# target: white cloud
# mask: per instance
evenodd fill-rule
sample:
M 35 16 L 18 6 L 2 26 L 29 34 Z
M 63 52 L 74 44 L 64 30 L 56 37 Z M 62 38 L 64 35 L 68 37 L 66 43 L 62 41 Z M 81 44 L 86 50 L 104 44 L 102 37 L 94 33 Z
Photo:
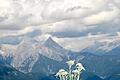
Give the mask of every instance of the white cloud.
M 77 52 L 81 51 L 87 47 L 93 44 L 94 44 L 94 38 L 84 37 L 70 38 L 59 38 L 53 37 L 53 41 L 54 40 L 58 43 L 63 47 L 66 49 L 74 51 L 79 51 Z
M 43 42 L 49 37 L 53 35 L 50 33 L 53 33 L 58 32 L 63 33 L 62 38 L 56 38 L 55 36 L 52 38 L 65 48 L 68 49 L 76 51 L 80 51 L 90 45 L 94 44 L 94 39 L 98 38 L 99 41 L 99 39 L 105 37 L 102 35 L 102 30 L 104 31 L 106 35 L 105 36 L 110 34 L 115 31 L 119 33 L 118 34 L 119 36 L 120 28 L 120 0 L 0 0 L 0 37 L 5 36 L 11 35 L 18 36 L 22 35 L 31 36 L 31 33 L 34 34 L 34 31 L 38 30 L 38 33 L 35 33 L 35 39 L 40 41 Z M 74 36 L 77 35 L 73 35 L 75 32 L 83 32 L 83 35 L 85 31 L 85 33 L 84 37 L 79 36 L 79 38 L 75 38 Z M 96 32 L 96 34 L 100 32 L 100 35 L 86 35 L 89 33 L 94 34 L 91 32 Z M 68 37 L 66 38 L 64 38 L 64 36 L 66 32 L 69 32 L 66 34 Z M 78 35 L 82 35 L 82 33 L 78 33 L 76 34 Z M 73 36 L 71 37 L 72 36 L 69 37 L 68 34 Z M 40 36 L 39 34 L 40 32 Z
M 61 38 L 53 37 L 53 41 L 54 40 L 58 43 L 63 47 L 66 49 L 79 52 L 89 47 L 98 43 L 102 43 L 105 42 L 110 43 L 120 39 L 120 34 L 119 36 L 120 32 L 118 32 L 118 35 L 114 36 L 110 36 L 106 34 L 99 35 L 95 35 L 89 36 L 90 35 L 82 37 L 70 38 Z
M 119 4 L 119 0 L 1 0 L 0 3 L 0 29 L 7 29 L 11 30 L 16 29 L 23 29 L 29 26 L 34 27 L 39 27 L 36 29 L 39 29 L 43 34 L 55 32 L 62 32 L 73 31 L 80 32 L 89 29 L 93 28 L 102 24 L 107 24 L 115 22 L 118 23 L 120 22 L 120 18 L 119 14 L 120 12 L 119 8 L 120 8 Z M 90 25 L 92 26 L 87 26 Z
M 117 18 L 119 14 L 119 10 L 116 8 L 112 9 L 114 10 L 107 11 L 103 11 L 99 13 L 95 14 L 89 16 L 84 18 L 83 21 L 84 24 L 91 25 L 104 23 L 109 22 Z

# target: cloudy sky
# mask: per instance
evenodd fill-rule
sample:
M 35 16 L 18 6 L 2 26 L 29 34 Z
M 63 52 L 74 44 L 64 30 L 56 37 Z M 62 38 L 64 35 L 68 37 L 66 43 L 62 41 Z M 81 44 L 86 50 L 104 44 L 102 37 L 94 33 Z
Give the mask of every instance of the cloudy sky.
M 97 34 L 113 35 L 120 31 L 120 0 L 0 0 L 0 37 L 10 35 L 23 35 L 29 33 L 33 33 L 41 35 L 51 35 L 55 37 L 64 38 L 78 38 L 83 36 L 87 36 L 90 34 L 96 35 Z

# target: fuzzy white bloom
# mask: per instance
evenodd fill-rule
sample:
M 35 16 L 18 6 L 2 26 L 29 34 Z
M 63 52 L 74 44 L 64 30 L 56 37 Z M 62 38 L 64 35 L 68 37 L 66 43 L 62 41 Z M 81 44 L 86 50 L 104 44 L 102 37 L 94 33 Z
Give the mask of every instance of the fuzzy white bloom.
M 73 70 L 72 73 L 75 74 L 79 74 L 79 71 L 77 70 Z
M 74 76 L 73 75 L 73 80 L 79 80 L 80 72 L 80 71 L 76 69 L 77 70 L 73 70 L 72 72 Z
M 76 60 L 70 60 L 65 63 L 69 64 L 67 65 L 70 66 L 74 65 L 75 61 Z
M 61 75 L 61 72 L 66 71 L 64 69 L 60 69 L 56 74 L 55 76 L 57 76 Z
M 63 69 L 60 69 L 58 73 L 57 72 L 56 76 L 63 75 L 67 75 L 69 73 Z
M 65 71 L 60 74 L 66 76 L 68 73 L 69 72 Z
M 54 76 L 58 77 L 60 73 L 59 72 L 55 74 L 57 75 Z
M 60 69 L 59 72 L 61 72 L 66 71 L 64 69 Z
M 76 65 L 76 69 L 72 71 L 72 67 L 75 63 L 75 60 L 70 60 L 66 62 L 68 66 L 69 70 L 68 68 L 68 72 L 63 69 L 60 69 L 56 75 L 57 76 L 58 76 L 60 80 L 79 80 L 80 79 L 80 75 L 82 70 L 86 70 L 85 69 L 81 63 L 77 63 Z
M 77 63 L 76 66 L 78 70 L 79 68 L 80 72 L 81 70 L 85 70 L 85 69 L 81 63 Z
M 68 72 L 63 69 L 60 69 L 59 71 L 55 76 L 59 77 L 60 79 L 61 80 L 67 80 L 67 78 Z

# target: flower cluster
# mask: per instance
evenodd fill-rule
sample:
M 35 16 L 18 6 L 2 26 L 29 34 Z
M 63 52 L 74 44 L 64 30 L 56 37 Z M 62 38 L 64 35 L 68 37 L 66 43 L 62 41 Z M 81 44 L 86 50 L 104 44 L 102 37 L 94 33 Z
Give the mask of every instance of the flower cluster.
M 85 71 L 85 69 L 81 63 L 78 63 L 74 66 L 76 66 L 76 69 L 74 70 L 72 70 L 72 66 L 75 64 L 75 60 L 70 60 L 66 62 L 69 68 L 68 71 L 63 70 L 65 69 L 61 69 L 57 72 L 56 76 L 59 77 L 60 80 L 79 80 L 80 76 L 80 74 L 81 74 L 84 69 Z

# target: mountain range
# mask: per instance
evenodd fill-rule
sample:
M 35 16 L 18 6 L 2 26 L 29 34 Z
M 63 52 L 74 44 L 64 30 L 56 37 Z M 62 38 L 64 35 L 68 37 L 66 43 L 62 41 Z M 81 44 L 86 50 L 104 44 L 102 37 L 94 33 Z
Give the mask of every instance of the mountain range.
M 62 68 L 66 69 L 67 67 L 67 65 L 65 63 L 67 60 L 72 59 L 76 60 L 77 62 L 81 62 L 84 66 L 86 70 L 86 74 L 84 74 L 83 78 L 88 74 L 90 75 L 95 74 L 99 79 L 92 79 L 95 77 L 88 77 L 88 79 L 83 79 L 84 80 L 100 80 L 100 79 L 115 80 L 115 79 L 117 75 L 117 80 L 119 80 L 120 78 L 118 74 L 120 73 L 120 52 L 119 54 L 120 46 L 120 38 L 118 37 L 110 37 L 107 39 L 103 39 L 93 40 L 95 41 L 94 44 L 90 45 L 82 50 L 83 51 L 77 52 L 66 49 L 60 45 L 50 37 L 44 41 L 40 41 L 30 37 L 15 37 L 15 39 L 12 35 L 12 37 L 6 37 L 7 39 L 4 38 L 5 39 L 3 43 L 3 38 L 1 38 L 0 41 L 0 58 L 1 68 L 5 67 L 6 68 L 10 68 L 14 70 L 19 74 L 19 73 L 23 75 L 24 74 L 30 78 L 32 79 L 35 78 L 34 80 L 47 79 L 49 80 L 49 78 L 53 80 L 54 77 L 50 77 L 50 75 L 52 75 L 56 73 L 60 68 Z

